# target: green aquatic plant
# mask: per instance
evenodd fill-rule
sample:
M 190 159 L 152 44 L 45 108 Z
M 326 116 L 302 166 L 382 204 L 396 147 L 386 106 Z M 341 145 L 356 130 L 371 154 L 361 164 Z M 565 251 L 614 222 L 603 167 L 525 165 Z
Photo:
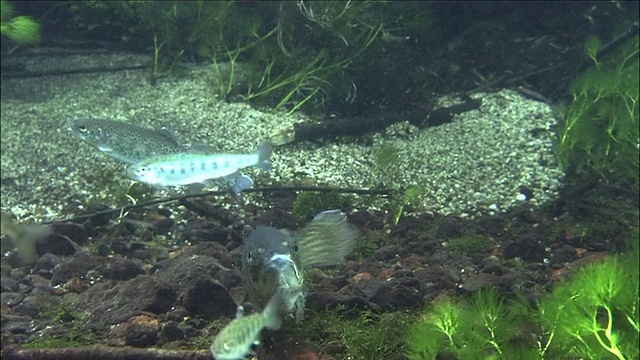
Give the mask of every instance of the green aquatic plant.
M 289 337 L 299 337 L 319 344 L 322 353 L 325 349 L 330 348 L 340 353 L 338 358 L 363 360 L 368 359 L 382 359 L 389 355 L 402 352 L 406 330 L 415 314 L 405 311 L 378 314 L 368 310 L 358 312 L 354 311 L 348 312 L 351 316 L 347 315 L 346 309 L 341 306 L 335 309 L 318 312 L 308 312 L 307 316 L 304 321 L 284 330 Z
M 623 359 L 637 359 L 639 355 L 640 325 L 639 275 L 640 259 L 638 249 L 638 235 L 637 230 L 631 240 L 632 249 L 628 253 L 607 258 L 602 262 L 589 265 L 582 269 L 568 281 L 557 286 L 552 293 L 543 298 L 539 306 L 539 317 L 553 348 L 580 358 L 604 359 L 608 358 Z
M 448 355 L 462 359 L 476 359 L 499 358 L 506 354 L 509 344 L 516 336 L 514 314 L 508 310 L 506 302 L 500 297 L 495 289 L 490 288 L 477 292 L 468 302 L 457 302 L 451 299 L 443 299 L 435 302 L 422 316 L 420 320 L 409 329 L 409 336 L 407 342 L 407 353 L 410 359 L 433 359 Z
M 418 185 L 413 184 L 406 187 L 403 191 L 399 191 L 395 194 L 391 204 L 394 217 L 394 224 L 398 224 L 404 213 L 406 207 L 420 199 L 423 194 L 422 188 Z
M 630 249 L 625 253 L 612 256 L 578 270 L 569 280 L 556 286 L 551 292 L 543 295 L 534 308 L 524 296 L 505 302 L 494 289 L 481 290 L 467 301 L 446 299 L 436 301 L 429 306 L 415 324 L 410 327 L 407 340 L 407 354 L 411 360 L 434 359 L 444 357 L 463 359 L 620 359 L 637 359 L 639 355 L 640 327 L 639 273 L 640 263 L 638 228 L 629 239 Z
M 1 20 L 0 27 L 0 33 L 5 36 L 6 36 L 16 43 L 21 44 L 30 44 L 37 43 L 40 39 L 40 27 L 37 21 L 28 16 L 14 16 L 15 14 L 13 7 L 8 1 L 0 1 L 0 16 Z
M 472 254 L 480 252 L 487 247 L 487 240 L 481 236 L 476 234 L 464 234 L 460 236 L 447 241 L 444 245 L 445 248 L 451 252 L 457 254 Z
M 350 207 L 352 203 L 352 200 L 349 196 L 335 192 L 301 192 L 296 198 L 293 205 L 292 212 L 293 214 L 301 219 L 309 220 L 322 211 L 337 209 L 344 209 Z
M 637 186 L 639 166 L 639 104 L 640 81 L 638 56 L 639 52 L 638 35 L 621 46 L 619 51 L 605 60 L 598 59 L 597 54 L 601 44 L 597 38 L 593 37 L 585 44 L 585 52 L 595 65 L 573 81 L 572 87 L 573 101 L 564 110 L 564 120 L 559 128 L 558 157 L 560 164 L 563 168 L 588 168 L 603 178 L 618 177 L 630 178 Z
M 58 328 L 58 333 L 52 334 L 47 333 L 49 327 L 45 327 L 35 332 L 25 343 L 20 346 L 23 348 L 66 348 L 77 347 L 95 344 L 96 336 L 93 332 L 86 330 L 86 320 L 87 314 L 78 312 L 67 302 L 63 300 L 56 301 L 46 300 L 39 304 L 38 313 L 37 318 L 43 321 L 49 321 L 59 326 L 64 327 L 67 331 L 61 332 Z

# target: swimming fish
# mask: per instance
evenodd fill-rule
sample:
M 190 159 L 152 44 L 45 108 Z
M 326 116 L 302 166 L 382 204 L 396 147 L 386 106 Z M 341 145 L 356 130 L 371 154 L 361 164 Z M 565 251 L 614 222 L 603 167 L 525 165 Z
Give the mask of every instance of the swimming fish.
M 107 155 L 129 164 L 133 164 L 156 155 L 176 153 L 185 151 L 184 147 L 180 144 L 171 131 L 164 127 L 156 130 L 124 122 L 104 119 L 90 119 L 82 118 L 69 120 L 66 125 L 67 130 L 83 141 L 93 146 Z
M 249 297 L 255 307 L 261 309 L 274 293 L 281 293 L 282 301 L 281 315 L 286 316 L 291 316 L 298 321 L 302 320 L 306 295 L 304 283 L 304 270 L 316 266 L 330 266 L 335 265 L 343 261 L 352 249 L 359 232 L 346 220 L 346 215 L 339 210 L 330 210 L 318 214 L 300 233 L 288 235 L 272 227 L 260 226 L 253 230 L 247 238 L 244 246 L 242 262 L 243 277 Z
M 201 183 L 206 184 L 212 179 L 223 177 L 227 178 L 231 176 L 235 180 L 238 176 L 238 170 L 252 165 L 267 171 L 271 171 L 271 164 L 269 160 L 271 153 L 271 144 L 263 143 L 253 154 L 209 154 L 186 152 L 155 156 L 141 161 L 128 167 L 127 174 L 137 180 L 155 186 L 171 186 L 195 184 Z
M 37 240 L 45 237 L 53 232 L 52 225 L 25 225 L 13 220 L 11 214 L 3 212 L 0 213 L 0 233 L 7 236 L 11 239 L 11 243 L 2 241 L 2 254 L 12 248 L 16 248 L 24 260 L 29 263 L 35 261 L 37 257 L 36 244 Z
M 180 153 L 197 153 L 204 154 L 209 153 L 208 146 L 201 144 L 196 144 L 187 149 L 180 144 L 173 133 L 164 126 L 156 130 L 124 122 L 104 119 L 93 119 L 81 118 L 69 120 L 65 126 L 74 136 L 98 149 L 107 155 L 128 164 L 135 164 L 155 156 Z M 236 194 L 253 186 L 253 180 L 246 175 L 240 174 L 236 176 L 230 176 L 226 178 L 231 187 L 231 191 Z M 194 192 L 202 189 L 193 187 Z
M 210 348 L 211 352 L 215 360 L 240 360 L 253 353 L 251 349 L 252 345 L 258 345 L 260 332 L 265 328 L 276 330 L 281 327 L 282 320 L 279 314 L 282 299 L 280 295 L 276 293 L 271 299 L 263 311 L 258 313 L 247 316 L 243 316 L 244 311 L 241 305 L 239 306 L 236 314 L 236 318 L 227 325 L 216 337 Z

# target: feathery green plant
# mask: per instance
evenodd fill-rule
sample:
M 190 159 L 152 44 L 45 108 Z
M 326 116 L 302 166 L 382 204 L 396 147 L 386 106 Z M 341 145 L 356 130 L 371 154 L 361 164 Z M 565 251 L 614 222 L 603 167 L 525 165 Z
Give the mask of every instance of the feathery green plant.
M 602 261 L 582 268 L 569 280 L 556 286 L 553 291 L 543 296 L 534 309 L 524 297 L 516 301 L 506 302 L 492 289 L 478 291 L 468 302 L 456 302 L 450 299 L 439 300 L 426 309 L 422 317 L 408 331 L 407 354 L 411 360 L 437 359 L 446 356 L 461 359 L 616 359 L 620 360 L 637 359 L 640 354 L 640 309 L 639 278 L 640 258 L 638 229 L 636 228 L 629 240 L 631 247 L 627 253 L 612 256 Z
M 30 17 L 26 16 L 14 16 L 14 10 L 12 5 L 8 1 L 0 1 L 0 17 L 1 21 L 0 26 L 0 33 L 5 36 L 9 37 L 13 42 L 20 44 L 32 44 L 38 42 L 40 39 L 40 27 L 37 21 Z
M 618 52 L 604 62 L 596 57 L 601 45 L 599 39 L 593 37 L 585 44 L 585 51 L 595 65 L 573 81 L 573 102 L 565 109 L 564 118 L 559 132 L 558 155 L 560 165 L 565 168 L 570 165 L 577 168 L 587 167 L 604 178 L 612 176 L 622 176 L 638 183 L 640 134 L 639 108 L 640 70 L 638 35 L 623 45 Z

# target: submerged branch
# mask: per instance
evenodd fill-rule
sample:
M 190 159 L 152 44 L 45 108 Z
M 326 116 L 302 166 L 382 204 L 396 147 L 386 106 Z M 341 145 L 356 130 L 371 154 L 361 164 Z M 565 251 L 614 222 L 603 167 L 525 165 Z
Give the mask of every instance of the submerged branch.
M 129 210 L 138 208 L 142 208 L 159 204 L 173 202 L 178 202 L 192 198 L 199 198 L 211 196 L 225 196 L 231 193 L 227 190 L 222 191 L 208 191 L 190 194 L 183 194 L 159 199 L 142 203 L 139 203 L 118 208 L 108 209 L 88 214 L 78 216 L 67 219 L 58 220 L 44 223 L 45 224 L 72 222 L 76 222 L 93 218 L 99 216 L 124 213 Z M 361 195 L 390 195 L 394 190 L 386 189 L 364 189 L 342 188 L 302 186 L 297 187 L 293 186 L 291 187 L 270 187 L 254 188 L 243 190 L 243 193 L 255 193 L 259 192 L 264 193 L 281 192 L 313 191 L 326 193 L 330 192 L 337 193 L 347 193 Z
M 203 360 L 211 360 L 211 353 L 206 350 L 171 350 L 152 348 L 110 347 L 103 345 L 94 345 L 85 347 L 69 348 L 59 348 L 19 349 L 13 346 L 2 349 L 2 359 L 11 360 L 67 360 L 82 359 L 105 360 Z

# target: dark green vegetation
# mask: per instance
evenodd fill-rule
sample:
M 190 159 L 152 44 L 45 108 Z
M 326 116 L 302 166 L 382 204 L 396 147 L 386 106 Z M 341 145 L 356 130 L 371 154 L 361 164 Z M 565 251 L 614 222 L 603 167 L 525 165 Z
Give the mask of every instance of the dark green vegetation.
M 570 170 L 583 170 L 589 173 L 594 173 L 605 179 L 618 178 L 628 179 L 637 189 L 638 183 L 639 161 L 638 143 L 639 139 L 639 102 L 640 80 L 638 55 L 640 50 L 637 35 L 620 47 L 618 51 L 605 59 L 598 59 L 597 54 L 602 45 L 599 39 L 594 37 L 587 41 L 585 48 L 587 54 L 593 61 L 593 67 L 574 80 L 572 85 L 573 101 L 565 110 L 563 122 L 559 131 L 558 155 L 561 166 Z
M 338 209 L 345 209 L 351 206 L 352 200 L 349 196 L 335 192 L 328 192 L 324 193 L 316 192 L 302 192 L 296 196 L 296 199 L 293 204 L 292 213 L 301 219 L 307 220 L 311 219 L 322 211 Z
M 0 28 L 0 33 L 4 36 L 6 36 L 16 43 L 21 44 L 30 44 L 38 42 L 40 39 L 40 30 L 39 25 L 33 18 L 26 16 L 15 16 L 15 12 L 13 6 L 8 1 L 0 1 L 0 15 L 1 19 Z
M 212 86 L 217 95 L 230 100 L 249 100 L 292 111 L 307 105 L 321 106 L 328 101 L 351 104 L 355 99 L 366 101 L 358 84 L 368 82 L 371 68 L 395 70 L 395 66 L 384 52 L 411 35 L 426 34 L 433 24 L 427 4 L 363 1 L 288 2 L 182 1 L 125 1 L 113 2 L 91 1 L 73 2 L 59 2 L 54 11 L 72 18 L 72 23 L 58 25 L 68 27 L 86 38 L 118 38 L 133 49 L 148 48 L 155 57 L 150 74 L 151 84 L 166 75 L 168 70 L 177 70 L 179 62 L 204 62 L 212 64 L 212 70 L 218 79 Z M 403 36 L 395 35 L 400 30 Z
M 436 301 L 427 308 L 419 321 L 412 326 L 408 333 L 407 352 L 411 359 L 435 359 L 443 356 L 464 359 L 570 359 L 577 358 L 600 359 L 637 359 L 639 354 L 638 349 L 640 322 L 638 228 L 630 238 L 631 250 L 624 254 L 612 256 L 599 263 L 593 263 L 575 271 L 571 279 L 555 286 L 552 292 L 545 295 L 532 307 L 525 298 L 514 301 L 506 301 L 493 290 L 483 290 L 465 301 L 446 299 Z
M 398 353 L 402 348 L 405 338 L 402 329 L 407 329 L 415 315 L 408 312 L 401 312 L 377 314 L 368 310 L 361 312 L 355 317 L 347 315 L 342 307 L 334 310 L 329 310 L 319 313 L 308 314 L 304 321 L 285 332 L 293 337 L 302 338 L 320 345 L 322 353 L 338 353 L 335 358 L 346 359 L 382 359 L 391 354 Z
M 58 324 L 64 324 L 65 332 L 53 333 L 43 328 L 40 336 L 22 345 L 23 348 L 69 348 L 95 344 L 97 338 L 95 334 L 87 329 L 87 325 L 85 315 L 74 310 L 73 306 L 61 300 L 62 301 L 46 301 L 39 305 L 39 311 L 38 318 L 44 321 L 49 321 Z

